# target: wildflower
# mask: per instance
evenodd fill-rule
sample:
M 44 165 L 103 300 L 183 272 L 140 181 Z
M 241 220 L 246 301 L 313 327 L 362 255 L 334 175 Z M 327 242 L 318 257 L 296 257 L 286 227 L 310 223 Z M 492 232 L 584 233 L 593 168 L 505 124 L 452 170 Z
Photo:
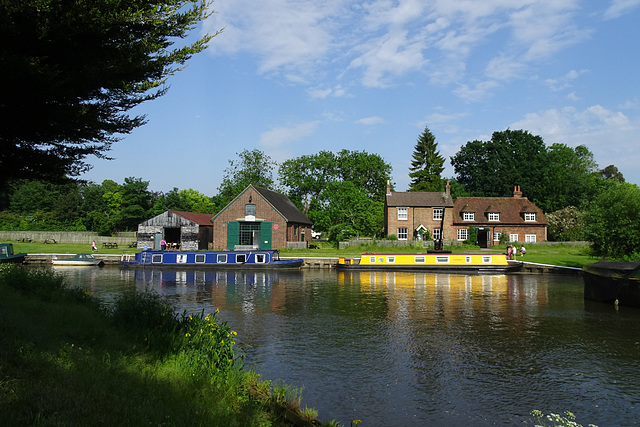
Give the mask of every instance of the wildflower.
M 191 335 L 191 334 L 187 332 L 185 335 L 185 337 L 190 337 Z
M 216 314 L 219 313 L 219 309 L 217 307 L 215 311 Z

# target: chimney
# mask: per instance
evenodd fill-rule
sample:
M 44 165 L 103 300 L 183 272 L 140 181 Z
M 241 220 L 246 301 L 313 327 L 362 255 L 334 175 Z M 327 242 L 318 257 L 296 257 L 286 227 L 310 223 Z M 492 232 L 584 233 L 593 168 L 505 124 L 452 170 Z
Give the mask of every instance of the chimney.
M 387 180 L 386 189 L 386 195 L 391 195 L 391 187 L 390 182 L 391 181 Z
M 450 196 L 450 183 L 447 179 L 445 187 L 445 194 L 446 196 Z
M 522 192 L 520 190 L 520 186 L 514 186 L 514 190 L 513 197 L 516 198 L 522 198 Z

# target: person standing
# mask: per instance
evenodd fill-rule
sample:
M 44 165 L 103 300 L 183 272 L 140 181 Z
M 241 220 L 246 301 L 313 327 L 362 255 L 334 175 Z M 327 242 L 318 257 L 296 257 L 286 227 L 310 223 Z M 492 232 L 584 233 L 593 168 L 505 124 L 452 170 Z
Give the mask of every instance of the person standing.
M 93 240 L 92 243 L 92 251 L 98 252 L 96 251 L 98 251 L 95 240 Z
M 526 253 L 526 248 L 524 246 L 524 245 L 520 248 L 521 256 L 524 256 Z
M 165 251 L 164 250 L 166 249 L 166 241 L 163 237 L 160 242 L 161 250 Z
M 512 250 L 512 246 L 510 243 L 507 247 L 507 259 L 510 260 L 511 260 Z

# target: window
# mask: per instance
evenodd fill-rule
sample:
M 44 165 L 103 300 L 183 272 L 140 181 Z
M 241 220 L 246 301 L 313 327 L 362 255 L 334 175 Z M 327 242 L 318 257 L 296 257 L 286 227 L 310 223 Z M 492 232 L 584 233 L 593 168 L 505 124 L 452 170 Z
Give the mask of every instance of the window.
M 433 231 L 433 239 L 436 240 L 440 240 L 441 238 L 441 229 L 439 228 L 434 228 Z
M 436 256 L 435 259 L 436 263 L 449 263 L 449 257 L 447 256 Z
M 218 254 L 217 259 L 217 263 L 227 263 L 227 254 Z
M 374 263 L 376 262 L 376 258 L 375 256 L 371 256 L 370 259 L 370 263 Z
M 474 212 L 463 212 L 463 220 L 466 221 L 474 221 Z
M 246 261 L 246 254 L 240 254 L 236 255 L 236 263 L 245 263 Z
M 495 212 L 489 212 L 488 215 L 488 221 L 499 221 L 499 213 Z
M 468 239 L 468 229 L 458 229 L 457 233 L 459 242 L 460 241 L 463 241 Z
M 203 254 L 196 254 L 195 258 L 195 262 L 198 263 L 205 263 L 205 255 Z
M 162 263 L 162 254 L 153 254 L 152 259 L 152 263 Z
M 387 257 L 387 263 L 395 263 L 395 257 L 393 256 L 389 256 L 391 257 Z
M 442 220 L 443 218 L 444 208 L 433 208 L 433 220 Z
M 415 256 L 414 258 L 414 262 L 417 263 L 425 263 L 426 258 L 423 256 Z
M 525 242 L 528 243 L 536 243 L 536 235 L 534 234 L 526 234 L 525 237 Z
M 472 258 L 470 257 L 472 256 L 465 256 L 465 263 L 471 263 Z
M 509 237 L 509 241 L 512 242 L 518 242 L 518 234 L 510 234 Z
M 527 221 L 536 221 L 536 214 L 533 212 L 525 212 L 524 216 L 524 220 Z
M 255 263 L 265 263 L 265 254 L 257 254 L 255 255 L 256 259 Z
M 398 216 L 398 220 L 407 220 L 408 218 L 408 208 L 406 207 L 398 207 L 397 210 Z
M 491 263 L 492 261 L 492 257 L 488 256 L 483 256 L 482 258 L 482 262 L 485 263 Z
M 402 227 L 400 228 L 398 228 L 397 236 L 399 240 L 407 240 L 408 238 L 408 228 Z
M 256 205 L 254 204 L 246 204 L 245 207 L 245 216 L 255 216 L 256 214 Z
M 500 241 L 502 234 L 501 232 L 495 232 L 494 235 L 494 241 Z
M 383 257 L 379 257 L 378 260 L 379 263 L 384 263 L 384 259 Z

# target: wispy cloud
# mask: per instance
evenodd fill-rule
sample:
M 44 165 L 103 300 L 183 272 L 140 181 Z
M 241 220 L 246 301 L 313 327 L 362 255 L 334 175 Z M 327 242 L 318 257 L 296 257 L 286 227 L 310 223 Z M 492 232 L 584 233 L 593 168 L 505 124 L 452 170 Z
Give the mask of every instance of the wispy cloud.
M 224 33 L 215 39 L 209 50 L 214 54 L 249 54 L 257 60 L 257 73 L 280 74 L 290 82 L 324 89 L 309 89 L 309 95 L 318 98 L 343 95 L 336 88 L 336 79 L 347 78 L 363 86 L 382 88 L 402 84 L 402 78 L 410 73 L 423 73 L 429 82 L 452 87 L 456 95 L 470 101 L 477 100 L 496 86 L 495 81 L 503 82 L 525 77 L 531 68 L 566 48 L 589 37 L 591 33 L 577 24 L 574 16 L 579 6 L 578 0 L 457 0 L 436 0 L 429 2 L 418 0 L 373 0 L 364 4 L 355 0 L 276 0 L 258 3 L 247 0 L 217 0 L 214 5 L 219 13 L 213 15 L 205 25 L 205 30 L 214 30 L 226 26 Z M 626 10 L 638 4 L 640 0 L 619 0 L 613 2 L 609 10 Z M 476 79 L 477 83 L 469 83 L 470 78 Z
M 604 15 L 605 19 L 612 19 L 617 18 L 624 14 L 629 12 L 640 5 L 640 0 L 612 0 L 610 6 L 605 10 Z
M 370 126 L 371 125 L 375 125 L 384 123 L 386 121 L 382 118 L 377 116 L 370 116 L 372 117 L 368 117 L 357 120 L 357 123 Z
M 319 124 L 318 120 L 289 126 L 276 127 L 261 134 L 259 143 L 262 146 L 273 149 L 298 141 L 313 134 Z

